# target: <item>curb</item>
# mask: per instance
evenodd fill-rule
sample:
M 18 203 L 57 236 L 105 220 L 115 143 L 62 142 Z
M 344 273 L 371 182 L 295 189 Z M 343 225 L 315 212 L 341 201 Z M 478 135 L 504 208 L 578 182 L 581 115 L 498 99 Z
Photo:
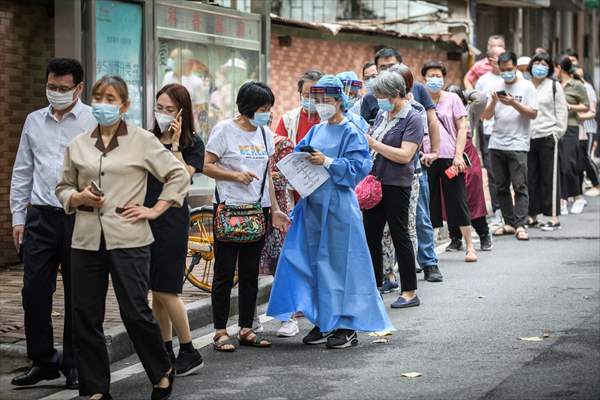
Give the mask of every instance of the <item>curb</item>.
M 134 347 L 128 336 L 125 328 L 122 324 L 105 331 L 105 336 L 110 362 L 113 363 L 123 359 L 135 353 Z M 212 315 L 211 298 L 205 298 L 185 305 L 187 312 L 191 331 L 212 324 L 213 320 Z M 24 344 L 0 344 L 0 359 L 9 358 L 17 359 L 15 361 L 22 361 L 23 365 L 29 364 L 26 348 Z M 264 276 L 259 278 L 259 285 L 257 297 L 257 306 L 265 304 L 269 298 L 273 280 L 273 276 Z M 230 317 L 238 313 L 238 298 L 239 300 L 238 288 L 233 288 L 231 296 Z M 62 346 L 57 348 L 61 350 Z

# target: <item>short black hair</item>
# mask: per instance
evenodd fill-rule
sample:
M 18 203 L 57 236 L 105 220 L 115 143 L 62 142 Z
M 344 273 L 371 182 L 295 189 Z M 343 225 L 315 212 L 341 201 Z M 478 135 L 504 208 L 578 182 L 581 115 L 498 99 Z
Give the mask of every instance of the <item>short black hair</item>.
M 564 54 L 578 59 L 579 57 L 578 52 L 574 49 L 572 48 L 568 48 L 564 50 Z
M 517 62 L 517 57 L 515 53 L 511 51 L 506 51 L 499 56 L 497 61 L 498 65 L 512 61 L 514 66 L 516 66 Z
M 550 55 L 546 52 L 539 52 L 535 54 L 534 54 L 528 66 L 528 70 L 531 74 L 532 72 L 533 65 L 535 62 L 544 61 L 548 66 L 548 72 L 547 77 L 552 77 L 554 74 L 554 63 Z
M 72 75 L 75 85 L 77 85 L 83 81 L 84 72 L 81 64 L 78 60 L 69 58 L 54 58 L 49 61 L 46 68 L 46 80 L 51 72 L 58 76 Z
M 374 59 L 374 63 L 377 67 L 378 61 L 380 58 L 384 58 L 395 57 L 398 62 L 398 63 L 402 63 L 403 61 L 402 57 L 398 51 L 392 48 L 381 48 L 375 55 Z
M 252 81 L 248 81 L 241 86 L 238 92 L 236 102 L 239 113 L 249 118 L 253 118 L 256 110 L 264 106 L 273 106 L 275 102 L 275 98 L 273 93 L 269 86 L 261 82 Z
M 365 70 L 373 66 L 377 66 L 376 65 L 374 62 L 368 61 L 370 62 L 365 63 L 362 68 L 362 76 L 364 80 L 365 74 Z
M 422 76 L 425 77 L 426 74 L 428 70 L 433 69 L 440 69 L 444 78 L 447 74 L 447 70 L 445 66 L 442 62 L 436 61 L 428 61 L 422 66 L 421 71 Z
M 320 71 L 316 69 L 311 69 L 306 71 L 305 71 L 299 79 L 297 84 L 298 88 L 298 92 L 301 94 L 304 83 L 308 81 L 318 81 L 324 74 Z

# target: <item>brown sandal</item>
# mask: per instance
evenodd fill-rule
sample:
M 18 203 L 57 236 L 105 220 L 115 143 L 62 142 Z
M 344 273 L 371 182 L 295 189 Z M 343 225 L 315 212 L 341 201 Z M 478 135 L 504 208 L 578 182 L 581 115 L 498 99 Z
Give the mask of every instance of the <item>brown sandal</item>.
M 216 351 L 223 352 L 234 352 L 237 348 L 237 347 L 232 338 L 226 333 L 222 333 L 220 334 L 216 334 L 213 338 L 213 346 Z M 230 347 L 224 347 L 226 346 L 232 346 Z
M 512 226 L 508 225 L 504 225 L 493 232 L 493 236 L 497 236 L 512 235 L 516 233 L 515 229 Z
M 240 329 L 240 331 L 238 334 L 238 338 L 240 346 L 246 346 L 262 348 L 266 348 L 271 346 L 271 342 L 259 336 L 252 330 L 249 330 L 243 334 Z M 249 338 L 254 335 L 254 340 Z
M 523 241 L 528 241 L 529 239 L 529 237 L 525 229 L 524 228 L 520 228 L 516 230 L 515 235 L 518 240 Z

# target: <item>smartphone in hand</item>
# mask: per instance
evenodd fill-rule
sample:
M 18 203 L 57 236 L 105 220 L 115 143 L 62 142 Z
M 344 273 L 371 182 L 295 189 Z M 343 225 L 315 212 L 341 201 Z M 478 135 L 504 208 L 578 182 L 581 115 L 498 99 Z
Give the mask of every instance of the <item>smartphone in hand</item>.
M 508 95 L 508 93 L 504 90 L 501 90 L 496 92 L 496 94 L 499 96 L 507 97 Z
M 104 194 L 102 190 L 98 184 L 93 180 L 92 180 L 90 184 L 91 188 L 91 191 L 94 195 L 102 197 Z
M 317 150 L 312 147 L 313 146 L 306 145 L 308 146 L 302 146 L 300 149 L 301 152 L 304 152 L 311 153 L 311 154 L 316 152 Z

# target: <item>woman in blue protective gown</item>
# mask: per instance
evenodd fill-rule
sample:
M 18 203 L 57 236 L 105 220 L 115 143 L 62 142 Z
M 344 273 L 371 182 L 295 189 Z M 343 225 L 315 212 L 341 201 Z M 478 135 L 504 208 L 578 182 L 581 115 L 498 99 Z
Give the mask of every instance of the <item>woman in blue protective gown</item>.
M 362 88 L 363 84 L 354 71 L 346 71 L 337 74 L 336 76 L 342 83 L 344 92 L 348 98 L 348 106 L 344 111 L 344 116 L 348 118 L 349 121 L 355 125 L 360 133 L 367 134 L 370 127 L 366 120 L 358 113 L 350 111 L 355 103 L 360 99 L 360 89 Z
M 300 311 L 316 326 L 302 339 L 305 344 L 326 344 L 328 348 L 343 348 L 358 345 L 357 331 L 378 331 L 394 329 L 385 311 L 384 305 L 376 286 L 371 260 L 361 219 L 361 214 L 354 191 L 355 186 L 370 172 L 372 165 L 366 138 L 343 114 L 348 105 L 341 81 L 333 75 L 326 75 L 310 90 L 317 100 L 317 110 L 323 122 L 313 127 L 302 141 L 296 146 L 295 152 L 307 145 L 316 150 L 310 155 L 310 161 L 314 164 L 324 165 L 331 177 L 308 197 L 301 200 L 294 209 L 292 222 L 281 253 L 271 294 L 267 314 L 286 321 L 293 312 Z

